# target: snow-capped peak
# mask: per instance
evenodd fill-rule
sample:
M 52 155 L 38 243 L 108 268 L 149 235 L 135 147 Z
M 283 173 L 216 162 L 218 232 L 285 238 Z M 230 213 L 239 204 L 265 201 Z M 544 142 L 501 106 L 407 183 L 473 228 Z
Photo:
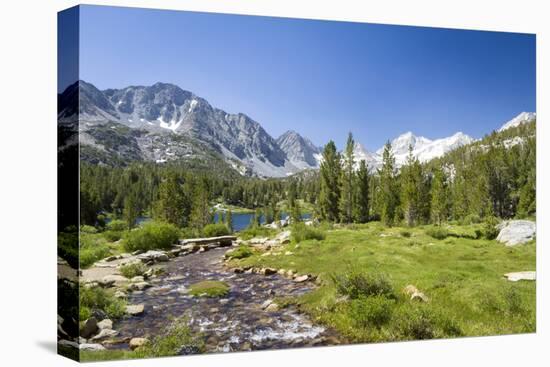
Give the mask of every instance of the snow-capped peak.
M 507 129 L 518 126 L 525 123 L 533 121 L 536 117 L 536 112 L 521 112 L 521 113 L 509 121 L 502 125 L 498 131 L 501 132 Z

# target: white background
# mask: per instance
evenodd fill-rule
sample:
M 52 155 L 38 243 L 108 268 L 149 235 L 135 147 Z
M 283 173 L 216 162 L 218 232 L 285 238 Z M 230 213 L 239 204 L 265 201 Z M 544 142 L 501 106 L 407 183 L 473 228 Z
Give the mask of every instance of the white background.
M 67 366 L 75 363 L 55 355 L 56 327 L 56 12 L 73 5 L 76 1 L 52 0 L 33 1 L 21 0 L 5 0 L 0 3 L 0 95 L 0 194 L 0 364 L 4 366 Z M 549 146 L 544 144 L 550 137 L 547 126 L 550 64 L 548 14 L 544 1 L 484 1 L 480 0 L 444 1 L 439 0 L 367 1 L 335 0 L 331 1 L 203 0 L 113 0 L 109 1 L 88 1 L 94 4 L 118 5 L 324 19 L 537 33 L 537 105 L 538 171 L 537 334 L 368 345 L 186 357 L 100 364 L 107 366 L 133 365 L 138 366 L 256 366 L 313 365 L 322 366 L 347 365 L 468 366 L 473 365 L 534 366 L 549 365 L 550 308 L 547 270 L 549 261 L 548 240 L 549 175 Z

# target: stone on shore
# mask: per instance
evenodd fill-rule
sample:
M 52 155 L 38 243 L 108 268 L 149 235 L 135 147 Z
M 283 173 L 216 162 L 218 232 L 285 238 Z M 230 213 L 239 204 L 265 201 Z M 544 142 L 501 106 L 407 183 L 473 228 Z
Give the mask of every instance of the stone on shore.
M 112 329 L 113 323 L 110 319 L 105 319 L 96 324 L 100 330 L 107 329 Z
M 99 333 L 90 339 L 92 341 L 96 341 L 104 339 L 111 338 L 117 335 L 118 333 L 119 332 L 111 329 L 102 329 Z
M 132 316 L 138 316 L 144 313 L 144 305 L 142 304 L 138 304 L 140 305 L 127 305 L 126 308 L 126 313 Z
M 79 346 L 79 349 L 83 351 L 98 351 L 105 350 L 106 348 L 100 344 L 97 344 L 88 343 L 84 344 L 80 344 Z
M 88 338 L 90 337 L 98 331 L 98 323 L 96 318 L 94 317 L 90 317 L 89 319 L 85 320 L 83 324 L 80 329 L 80 336 L 84 338 Z
M 524 271 L 520 272 L 515 272 L 504 274 L 504 275 L 509 281 L 516 282 L 522 280 L 529 280 L 533 281 L 536 280 L 536 272 L 534 271 Z
M 532 221 L 526 220 L 510 220 L 502 223 L 497 227 L 500 231 L 497 237 L 497 241 L 503 243 L 507 246 L 514 246 L 522 244 L 530 241 L 535 238 L 536 232 L 536 223 Z
M 299 283 L 307 281 L 309 278 L 309 276 L 307 275 L 300 275 L 302 276 L 298 276 L 294 278 L 294 282 Z
M 147 338 L 132 338 L 129 343 L 129 346 L 131 350 L 134 350 L 145 345 L 149 342 Z

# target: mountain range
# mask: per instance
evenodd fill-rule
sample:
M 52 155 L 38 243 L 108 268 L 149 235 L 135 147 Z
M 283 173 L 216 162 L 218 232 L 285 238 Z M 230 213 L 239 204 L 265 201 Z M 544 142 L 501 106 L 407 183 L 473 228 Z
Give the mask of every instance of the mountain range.
M 318 168 L 321 160 L 321 148 L 294 131 L 288 131 L 274 139 L 259 123 L 243 113 L 231 114 L 210 105 L 208 101 L 173 84 L 157 83 L 151 86 L 131 86 L 121 89 L 100 90 L 90 83 L 80 80 L 58 95 L 58 119 L 60 123 L 74 121 L 78 115 L 82 159 L 96 163 L 115 164 L 138 160 L 162 163 L 173 160 L 200 159 L 216 156 L 220 157 L 241 174 L 265 177 L 284 177 L 308 169 Z M 391 141 L 397 166 L 404 165 L 411 145 L 414 156 L 424 163 L 460 146 L 471 143 L 474 139 L 460 132 L 446 138 L 432 140 L 407 132 Z M 360 143 L 356 143 L 355 152 L 356 161 L 365 160 L 372 170 L 381 166 L 383 147 L 373 152 L 367 150 Z M 501 130 L 535 119 L 537 114 L 524 112 L 502 126 Z

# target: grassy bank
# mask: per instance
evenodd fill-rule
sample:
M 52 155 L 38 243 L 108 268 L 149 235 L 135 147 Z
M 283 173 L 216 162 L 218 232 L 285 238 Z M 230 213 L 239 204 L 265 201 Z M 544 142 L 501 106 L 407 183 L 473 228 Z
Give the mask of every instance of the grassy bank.
M 318 275 L 324 283 L 319 289 L 294 301 L 317 321 L 335 328 L 352 342 L 371 342 L 461 336 L 474 336 L 530 332 L 535 332 L 535 282 L 509 282 L 503 278 L 503 273 L 535 269 L 535 242 L 510 248 L 491 240 L 481 239 L 479 225 L 452 226 L 441 232 L 430 226 L 411 228 L 388 228 L 376 223 L 323 231 L 326 239 L 301 240 L 285 246 L 280 255 L 266 256 L 255 254 L 240 260 L 233 260 L 235 264 L 273 267 Z M 427 296 L 428 302 L 411 301 L 401 290 L 411 283 Z M 388 282 L 391 291 L 371 294 L 369 289 L 378 289 L 379 284 L 372 285 L 372 277 Z M 358 288 L 359 292 L 347 292 L 333 279 L 352 279 L 346 286 Z M 285 251 L 291 251 L 293 255 L 285 256 Z

